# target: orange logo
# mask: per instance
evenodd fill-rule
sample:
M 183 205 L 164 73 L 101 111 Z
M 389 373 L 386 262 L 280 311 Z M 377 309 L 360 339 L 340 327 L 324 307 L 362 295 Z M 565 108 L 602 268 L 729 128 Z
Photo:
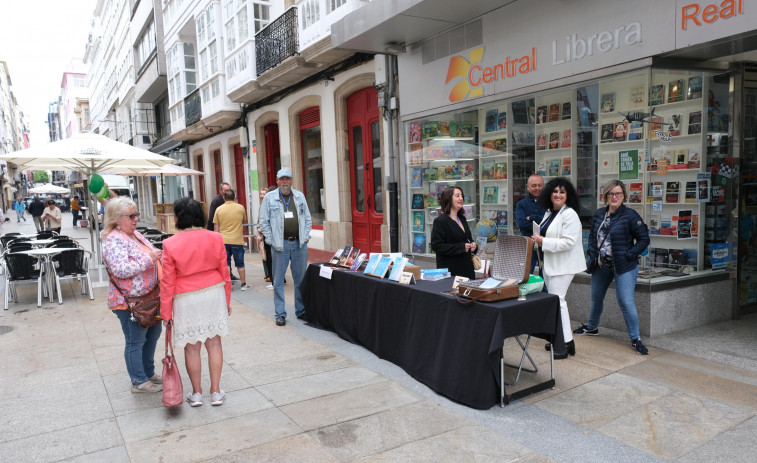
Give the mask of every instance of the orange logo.
M 450 61 L 446 81 L 448 83 L 457 78 L 461 78 L 465 79 L 455 84 L 449 95 L 449 100 L 452 102 L 460 101 L 465 99 L 478 97 L 483 95 L 483 87 L 479 87 L 474 89 L 471 86 L 468 78 L 471 67 L 474 63 L 480 63 L 483 58 L 485 47 L 480 47 L 469 52 L 469 60 L 457 55 L 452 57 Z

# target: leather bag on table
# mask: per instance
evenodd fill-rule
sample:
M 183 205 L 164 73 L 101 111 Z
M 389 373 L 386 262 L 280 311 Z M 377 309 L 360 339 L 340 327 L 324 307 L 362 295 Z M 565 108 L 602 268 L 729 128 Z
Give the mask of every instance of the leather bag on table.
M 126 296 L 116 283 L 108 270 L 109 277 L 111 282 L 117 290 L 123 296 L 127 306 L 132 315 L 132 319 L 142 327 L 149 328 L 160 322 L 160 285 L 156 283 L 155 287 L 145 295 L 139 296 Z
M 454 295 L 461 304 L 467 305 L 477 301 L 484 302 L 490 302 L 515 298 L 519 297 L 519 284 L 528 281 L 530 265 L 534 242 L 531 238 L 523 236 L 505 235 L 500 235 L 497 239 L 492 273 L 492 277 L 503 282 L 500 286 L 493 288 L 478 288 L 484 280 L 478 280 L 462 283 L 458 286 L 458 293 Z
M 183 404 L 184 399 L 183 386 L 177 363 L 173 352 L 172 335 L 172 320 L 168 322 L 165 334 L 165 356 L 162 361 L 163 363 L 163 371 L 162 375 L 163 379 L 163 404 L 166 408 Z

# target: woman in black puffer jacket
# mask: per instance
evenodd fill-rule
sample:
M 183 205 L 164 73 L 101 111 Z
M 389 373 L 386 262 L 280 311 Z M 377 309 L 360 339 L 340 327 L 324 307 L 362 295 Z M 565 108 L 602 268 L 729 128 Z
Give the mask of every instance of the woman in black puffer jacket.
M 634 292 L 639 269 L 638 258 L 650 244 L 650 240 L 647 227 L 638 213 L 622 204 L 627 196 L 626 184 L 618 180 L 612 180 L 605 186 L 603 194 L 606 207 L 598 209 L 592 220 L 591 231 L 588 244 L 588 253 L 587 272 L 592 274 L 591 289 L 591 304 L 589 321 L 572 332 L 579 335 L 597 335 L 599 322 L 603 309 L 603 301 L 610 284 L 615 279 L 617 299 L 621 309 L 632 346 L 639 354 L 646 355 L 649 350 L 641 343 L 638 316 L 634 299 Z

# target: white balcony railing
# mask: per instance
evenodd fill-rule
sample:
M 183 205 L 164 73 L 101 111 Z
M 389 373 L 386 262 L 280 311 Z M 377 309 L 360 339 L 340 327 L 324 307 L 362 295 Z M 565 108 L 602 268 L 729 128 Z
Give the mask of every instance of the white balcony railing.
M 226 89 L 229 94 L 250 82 L 256 80 L 255 40 L 253 39 L 247 41 L 233 53 L 227 56 L 224 61 L 224 65 L 226 81 Z
M 345 16 L 367 4 L 371 0 L 298 0 L 295 4 L 298 10 L 299 48 L 301 52 L 311 45 L 330 35 L 331 31 L 331 25 Z M 332 5 L 336 6 L 333 10 L 329 11 L 329 9 Z

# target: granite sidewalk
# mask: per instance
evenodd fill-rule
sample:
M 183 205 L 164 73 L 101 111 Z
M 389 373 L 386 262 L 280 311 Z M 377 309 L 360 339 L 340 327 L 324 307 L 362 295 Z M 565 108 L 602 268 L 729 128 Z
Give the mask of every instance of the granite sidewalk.
M 37 308 L 35 285 L 19 286 L 18 299 L 0 318 L 0 461 L 149 462 L 231 461 L 278 462 L 416 461 L 569 462 L 660 462 L 754 461 L 757 429 L 757 357 L 752 351 L 757 335 L 757 315 L 646 341 L 651 355 L 637 356 L 622 333 L 601 329 L 601 336 L 576 338 L 577 356 L 556 363 L 557 387 L 502 407 L 479 411 L 446 400 L 408 376 L 401 369 L 362 348 L 291 317 L 285 328 L 274 325 L 272 291 L 265 288 L 259 256 L 247 253 L 249 292 L 234 288 L 230 335 L 223 339 L 225 365 L 221 382 L 229 397 L 222 407 L 205 406 L 164 408 L 159 394 L 132 394 L 123 359 L 123 337 L 116 317 L 105 308 L 105 287 L 97 288 L 94 302 L 79 293 L 76 282 L 63 282 L 63 304 L 46 302 Z M 549 372 L 547 353 L 538 342 L 530 349 L 541 370 L 535 375 L 525 374 L 518 389 L 541 379 Z M 508 358 L 515 360 L 514 341 L 505 344 Z M 205 396 L 210 383 L 203 353 Z M 32 232 L 8 223 L 3 231 Z M 288 303 L 293 300 L 291 283 L 286 288 Z M 164 355 L 161 338 L 155 362 Z M 75 237 L 84 232 L 64 230 Z M 176 352 L 183 367 L 183 351 Z M 184 370 L 185 391 L 190 387 Z

